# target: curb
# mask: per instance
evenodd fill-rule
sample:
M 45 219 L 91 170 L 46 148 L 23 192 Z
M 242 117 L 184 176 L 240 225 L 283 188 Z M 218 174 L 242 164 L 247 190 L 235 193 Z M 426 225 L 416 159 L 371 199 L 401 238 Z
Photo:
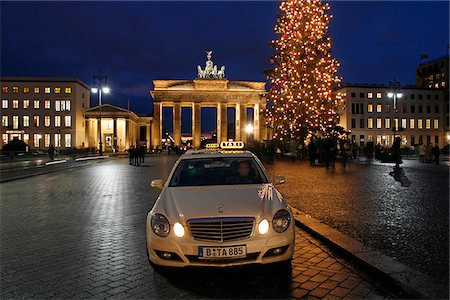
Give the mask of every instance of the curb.
M 447 288 L 438 284 L 430 276 L 414 270 L 407 266 L 393 259 L 370 247 L 365 245 L 334 229 L 324 224 L 305 213 L 291 207 L 294 215 L 296 226 L 303 229 L 333 249 L 352 259 L 359 266 L 381 279 L 394 288 L 400 290 L 402 297 L 411 298 L 448 298 L 447 294 L 439 294 Z

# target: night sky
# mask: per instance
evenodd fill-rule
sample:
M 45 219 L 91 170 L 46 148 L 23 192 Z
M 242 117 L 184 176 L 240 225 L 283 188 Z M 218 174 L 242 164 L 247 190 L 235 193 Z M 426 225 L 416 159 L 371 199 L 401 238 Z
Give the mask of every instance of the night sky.
M 140 115 L 152 113 L 152 101 L 149 93 L 154 79 L 193 79 L 197 76 L 196 65 L 204 66 L 206 59 L 205 50 L 214 50 L 212 60 L 219 66 L 226 65 L 226 77 L 230 80 L 242 80 L 265 81 L 263 71 L 269 67 L 269 58 L 273 51 L 268 45 L 269 40 L 276 38 L 273 32 L 278 5 L 277 1 L 249 2 L 228 1 L 168 2 L 111 2 L 1 2 L 1 76 L 14 76 L 77 77 L 87 84 L 92 86 L 94 74 L 101 72 L 107 76 L 112 93 L 103 98 L 104 102 L 127 108 L 129 99 L 131 109 Z M 430 59 L 448 54 L 449 34 L 449 1 L 392 1 L 386 2 L 364 1 L 331 1 L 331 12 L 334 16 L 330 25 L 330 34 L 334 42 L 333 54 L 341 64 L 339 75 L 344 77 L 344 82 L 359 83 L 387 83 L 395 77 L 403 84 L 415 84 L 415 68 L 419 63 L 421 54 L 428 54 Z M 91 105 L 96 105 L 97 98 L 94 94 L 91 98 Z

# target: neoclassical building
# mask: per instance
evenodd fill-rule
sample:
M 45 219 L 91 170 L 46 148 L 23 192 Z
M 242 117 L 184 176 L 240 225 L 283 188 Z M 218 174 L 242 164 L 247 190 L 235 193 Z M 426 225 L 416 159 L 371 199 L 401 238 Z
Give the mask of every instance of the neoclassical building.
M 152 145 L 160 147 L 162 138 L 163 118 L 163 107 L 173 107 L 173 136 L 175 145 L 181 145 L 181 113 L 182 107 L 189 107 L 192 111 L 192 135 L 194 148 L 199 148 L 201 139 L 201 108 L 206 107 L 212 107 L 217 109 L 217 118 L 216 129 L 218 142 L 228 140 L 227 130 L 228 126 L 227 110 L 230 106 L 236 111 L 234 120 L 235 132 L 234 139 L 246 142 L 250 137 L 254 140 L 266 139 L 266 132 L 263 119 L 264 115 L 260 113 L 265 108 L 266 102 L 265 82 L 245 81 L 231 81 L 225 78 L 225 67 L 218 68 L 211 60 L 212 51 L 207 51 L 207 59 L 205 68 L 198 67 L 198 78 L 191 80 L 153 80 L 154 88 L 150 93 L 154 101 L 154 109 L 152 129 Z M 253 116 L 247 116 L 247 108 L 251 108 Z

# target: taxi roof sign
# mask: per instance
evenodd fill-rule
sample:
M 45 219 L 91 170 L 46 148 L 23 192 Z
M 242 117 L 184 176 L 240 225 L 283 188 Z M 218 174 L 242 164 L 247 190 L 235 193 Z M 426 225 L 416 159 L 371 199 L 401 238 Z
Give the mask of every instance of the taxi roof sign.
M 206 148 L 209 149 L 215 149 L 219 148 L 220 145 L 217 143 L 208 143 L 207 145 L 206 143 Z
M 244 143 L 241 141 L 224 141 L 220 143 L 220 148 L 223 149 L 231 149 L 229 150 L 243 149 L 244 147 Z

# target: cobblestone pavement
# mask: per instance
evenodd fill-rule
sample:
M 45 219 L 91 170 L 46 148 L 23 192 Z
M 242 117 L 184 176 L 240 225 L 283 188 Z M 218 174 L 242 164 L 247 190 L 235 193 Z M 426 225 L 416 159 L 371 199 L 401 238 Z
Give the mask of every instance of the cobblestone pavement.
M 166 178 L 174 162 L 174 157 L 147 157 L 146 164 L 140 167 L 130 166 L 125 159 L 106 161 L 89 166 L 36 176 L 0 184 L 1 242 L 1 299 L 16 298 L 159 298 L 289 298 L 293 297 L 356 298 L 391 298 L 396 294 L 343 259 L 308 234 L 297 229 L 296 250 L 290 271 L 286 272 L 279 266 L 258 266 L 214 270 L 188 269 L 158 273 L 148 264 L 145 246 L 145 218 L 160 191 L 148 187 L 153 178 Z
M 348 164 L 345 171 L 341 162 L 337 163 L 335 172 L 328 171 L 323 167 L 311 167 L 307 161 L 280 161 L 268 166 L 268 172 L 273 175 L 285 175 L 286 183 L 278 188 L 291 205 L 324 223 L 361 242 L 372 247 L 414 269 L 421 271 L 448 286 L 449 271 L 449 169 L 447 165 L 434 165 L 421 163 L 417 160 L 405 160 L 402 166 L 407 184 L 403 185 L 388 174 L 393 170 L 393 164 L 374 163 L 370 164 Z

